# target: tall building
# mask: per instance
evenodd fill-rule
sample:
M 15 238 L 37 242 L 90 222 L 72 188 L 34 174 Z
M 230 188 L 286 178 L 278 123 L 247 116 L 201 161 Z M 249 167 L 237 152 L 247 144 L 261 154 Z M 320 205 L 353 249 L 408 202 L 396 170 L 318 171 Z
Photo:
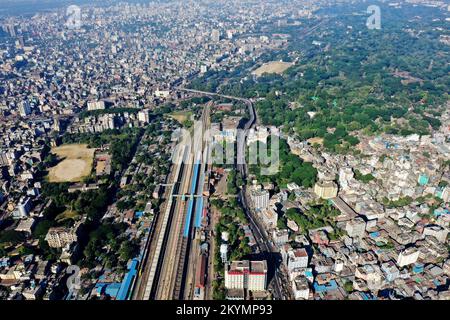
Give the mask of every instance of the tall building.
M 228 245 L 226 244 L 221 244 L 220 249 L 220 254 L 222 261 L 222 263 L 226 263 L 227 261 Z
M 214 42 L 219 42 L 220 40 L 220 31 L 216 29 L 213 29 L 211 35 L 211 40 Z
M 28 101 L 24 101 L 20 104 L 19 108 L 19 112 L 22 117 L 25 117 L 31 114 L 31 108 Z
M 69 244 L 69 245 L 76 241 L 77 241 L 77 236 L 75 231 L 74 230 L 63 227 L 57 227 L 53 228 L 50 228 L 45 238 L 45 239 L 48 243 L 49 246 L 53 248 L 62 248 Z
M 149 123 L 150 121 L 150 115 L 149 110 L 142 110 L 138 112 L 138 120 L 141 122 L 145 123 Z
M 450 202 L 450 187 L 448 186 L 447 186 L 443 189 L 441 197 L 442 198 L 444 202 Z
M 252 190 L 250 194 L 251 199 L 255 208 L 255 209 L 260 210 L 268 209 L 270 196 L 268 191 L 266 190 Z
M 24 217 L 28 216 L 31 210 L 31 199 L 27 197 L 28 198 L 22 198 L 19 203 L 18 206 L 18 212 L 20 217 Z
M 304 299 L 308 299 L 310 291 L 309 286 L 307 279 L 303 276 L 299 275 L 292 282 L 292 290 L 294 294 L 295 299 L 297 300 Z
M 225 287 L 228 289 L 246 289 L 250 291 L 265 291 L 267 284 L 267 263 L 265 260 L 261 261 L 251 261 L 245 260 L 243 261 L 234 261 L 229 265 L 227 265 L 225 272 Z
M 329 199 L 334 198 L 337 196 L 338 190 L 337 185 L 332 181 L 320 181 L 315 184 L 314 188 L 314 192 L 315 192 L 317 196 L 323 199 Z
M 417 261 L 419 257 L 420 251 L 415 249 L 415 248 L 410 247 L 401 252 L 398 256 L 397 261 L 398 266 L 401 267 L 408 265 L 413 264 Z
M 306 268 L 308 265 L 309 258 L 306 249 L 302 248 L 298 249 L 288 251 L 287 262 L 287 264 L 289 272 L 291 272 L 295 269 L 302 268 Z
M 7 153 L 5 152 L 0 152 L 0 166 L 6 166 L 10 164 L 9 160 L 7 156 Z
M 364 236 L 366 225 L 365 221 L 361 218 L 357 218 L 347 221 L 345 229 L 349 237 L 355 238 L 359 238 Z
M 89 111 L 100 110 L 104 110 L 106 108 L 105 103 L 104 101 L 91 101 L 87 103 L 87 110 Z

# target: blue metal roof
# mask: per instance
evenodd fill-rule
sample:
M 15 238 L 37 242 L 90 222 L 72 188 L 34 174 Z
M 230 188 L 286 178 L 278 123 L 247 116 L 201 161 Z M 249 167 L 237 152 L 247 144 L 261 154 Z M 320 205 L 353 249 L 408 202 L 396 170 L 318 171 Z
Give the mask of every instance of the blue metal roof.
M 126 300 L 128 297 L 131 285 L 137 273 L 137 268 L 139 261 L 140 260 L 134 259 L 133 259 L 129 265 L 128 268 L 128 272 L 125 276 L 121 284 L 121 286 L 116 298 L 116 300 Z

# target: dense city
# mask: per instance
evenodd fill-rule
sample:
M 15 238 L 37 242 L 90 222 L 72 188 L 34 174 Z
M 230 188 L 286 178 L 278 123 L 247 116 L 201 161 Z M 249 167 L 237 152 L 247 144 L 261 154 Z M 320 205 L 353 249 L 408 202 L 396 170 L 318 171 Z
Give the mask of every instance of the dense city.
M 9 3 L 0 15 L 0 300 L 450 300 L 449 228 L 450 224 L 450 6 L 441 0 L 355 1 L 314 0 L 124 1 L 110 0 L 102 2 L 77 1 L 50 7 L 29 4 L 26 10 Z M 372 14 L 382 22 L 378 29 L 369 23 Z

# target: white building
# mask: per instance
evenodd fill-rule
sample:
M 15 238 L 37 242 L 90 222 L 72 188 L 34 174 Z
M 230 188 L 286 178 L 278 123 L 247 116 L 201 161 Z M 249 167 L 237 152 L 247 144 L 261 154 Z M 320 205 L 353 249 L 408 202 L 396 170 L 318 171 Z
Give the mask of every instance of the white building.
M 19 112 L 22 117 L 25 117 L 31 114 L 31 109 L 30 105 L 28 101 L 24 101 L 20 104 L 19 108 Z
M 261 261 L 250 261 L 246 260 L 244 261 L 234 261 L 229 265 L 226 266 L 225 275 L 225 287 L 228 289 L 246 289 L 252 291 L 265 291 L 267 283 L 267 263 L 265 260 Z
M 287 265 L 289 272 L 293 272 L 291 271 L 298 268 L 305 268 L 308 266 L 308 262 L 309 260 L 307 252 L 304 248 L 302 248 L 298 249 L 292 250 L 287 253 L 288 254 L 287 261 Z
M 275 244 L 276 245 L 280 247 L 287 243 L 289 240 L 289 234 L 288 230 L 284 229 L 286 230 L 273 230 L 272 237 Z
M 216 29 L 213 29 L 211 33 L 211 40 L 214 42 L 219 42 L 220 40 L 220 31 Z
M 142 110 L 138 112 L 138 120 L 141 122 L 145 123 L 149 123 L 150 121 L 150 115 L 149 110 Z
M 270 196 L 268 191 L 266 190 L 253 190 L 250 192 L 250 196 L 253 203 L 255 209 L 258 210 L 263 210 L 268 208 L 269 204 Z
M 320 181 L 315 184 L 314 189 L 315 194 L 319 197 L 323 199 L 329 199 L 334 198 L 336 197 L 338 192 L 338 188 L 336 184 L 332 181 Z
M 28 216 L 31 210 L 31 199 L 27 197 L 28 198 L 21 198 L 19 203 L 17 207 L 19 215 L 19 217 L 23 217 L 21 218 Z
M 222 263 L 226 263 L 227 261 L 228 245 L 226 244 L 221 244 L 220 249 L 220 254 L 222 261 Z
M 87 110 L 90 111 L 101 110 L 105 110 L 106 106 L 104 101 L 91 101 L 87 103 Z
M 408 265 L 413 264 L 417 261 L 419 257 L 420 251 L 415 249 L 416 248 L 410 248 L 406 249 L 399 254 L 397 259 L 397 263 L 399 267 L 402 267 Z
M 250 129 L 249 132 L 247 139 L 247 145 L 250 145 L 257 142 L 266 143 L 269 135 L 267 128 L 263 127 L 259 127 L 255 129 Z
M 274 208 L 268 208 L 270 209 L 262 210 L 260 214 L 261 218 L 267 229 L 272 229 L 276 227 L 277 225 L 278 218 L 278 214 L 275 212 Z
M 309 286 L 307 279 L 303 276 L 297 276 L 292 282 L 292 287 L 294 295 L 294 296 L 296 300 L 305 299 L 305 300 L 309 298 L 310 289 Z
M 424 237 L 428 236 L 432 236 L 436 238 L 439 242 L 445 243 L 447 238 L 448 233 L 448 229 L 438 225 L 429 225 L 431 226 L 426 226 L 423 230 L 423 235 Z

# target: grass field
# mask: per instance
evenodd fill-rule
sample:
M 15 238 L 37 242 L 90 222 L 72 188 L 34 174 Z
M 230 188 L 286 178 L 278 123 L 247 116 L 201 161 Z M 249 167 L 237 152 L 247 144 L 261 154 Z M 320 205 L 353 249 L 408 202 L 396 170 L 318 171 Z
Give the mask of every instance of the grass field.
M 264 73 L 271 74 L 275 73 L 277 74 L 281 74 L 294 64 L 291 63 L 276 61 L 271 61 L 273 62 L 266 63 L 251 73 L 259 77 L 263 75 Z
M 51 152 L 57 155 L 62 161 L 58 163 L 55 167 L 49 169 L 48 181 L 53 182 L 80 182 L 82 179 L 90 174 L 92 170 L 95 149 L 89 149 L 86 144 L 71 144 L 69 145 L 63 145 L 58 147 L 52 148 Z
M 177 111 L 169 114 L 168 116 L 174 119 L 180 123 L 181 124 L 185 122 L 186 120 L 190 120 L 192 115 L 192 112 L 190 111 Z
M 54 219 L 58 222 L 59 222 L 66 221 L 64 220 L 70 219 L 74 220 L 80 216 L 77 212 L 73 211 L 72 211 L 68 209 L 69 210 L 67 210 L 60 214 Z

